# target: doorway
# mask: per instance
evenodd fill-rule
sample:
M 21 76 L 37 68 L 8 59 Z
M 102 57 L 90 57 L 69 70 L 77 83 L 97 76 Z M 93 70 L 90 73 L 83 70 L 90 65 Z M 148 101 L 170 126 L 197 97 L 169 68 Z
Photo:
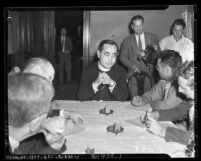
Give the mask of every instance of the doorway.
M 73 50 L 71 54 L 72 72 L 71 70 L 72 76 L 71 74 L 72 81 L 78 81 L 81 73 L 82 68 L 82 64 L 83 50 L 83 15 L 84 11 L 73 11 L 75 10 L 70 11 L 66 11 L 62 10 L 63 11 L 55 11 L 55 24 L 56 34 L 59 35 L 60 35 L 60 29 L 64 27 L 67 31 L 67 35 L 71 38 L 73 45 Z

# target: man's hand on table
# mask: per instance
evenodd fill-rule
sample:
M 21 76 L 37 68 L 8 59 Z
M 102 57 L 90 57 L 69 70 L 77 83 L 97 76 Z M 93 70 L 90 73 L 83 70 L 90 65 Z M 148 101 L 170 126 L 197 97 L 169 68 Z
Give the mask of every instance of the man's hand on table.
M 63 145 L 65 141 L 65 118 L 60 116 L 53 116 L 55 117 L 50 117 L 45 120 L 41 125 L 41 129 L 45 136 L 46 142 L 54 149 L 59 150 Z
M 62 116 L 66 118 L 67 119 L 71 119 L 75 124 L 79 124 L 83 123 L 84 119 L 81 114 L 79 114 L 73 111 L 69 111 L 64 109 L 60 109 L 61 107 L 61 105 L 55 101 L 53 101 L 52 103 L 51 101 L 51 106 L 50 110 L 51 108 L 51 113 L 53 112 L 54 114 L 54 110 L 59 110 L 59 114 L 58 112 L 57 116 Z
M 147 131 L 151 132 L 152 133 L 161 137 L 165 137 L 166 129 L 165 127 L 161 126 L 158 122 L 158 121 L 151 117 L 150 118 L 147 114 L 147 118 L 148 117 L 146 121 Z
M 75 124 L 79 124 L 83 123 L 84 119 L 82 116 L 82 115 L 72 111 L 63 110 L 64 117 L 68 119 L 71 119 Z
M 145 102 L 143 102 L 142 97 L 138 96 L 134 96 L 136 97 L 133 97 L 132 102 L 133 105 L 138 107 L 141 106 L 145 105 Z
M 159 116 L 159 113 L 156 111 L 152 111 L 152 109 L 150 108 L 147 113 L 147 116 L 150 117 L 154 118 L 154 119 L 158 120 Z M 146 114 L 146 112 L 144 112 L 141 117 L 142 118 L 144 118 Z

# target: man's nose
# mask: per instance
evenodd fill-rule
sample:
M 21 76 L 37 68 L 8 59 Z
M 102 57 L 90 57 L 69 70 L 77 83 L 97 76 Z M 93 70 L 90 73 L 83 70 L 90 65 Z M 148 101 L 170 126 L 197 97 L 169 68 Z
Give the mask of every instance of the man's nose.
M 112 55 L 109 56 L 109 60 L 111 63 L 112 59 Z

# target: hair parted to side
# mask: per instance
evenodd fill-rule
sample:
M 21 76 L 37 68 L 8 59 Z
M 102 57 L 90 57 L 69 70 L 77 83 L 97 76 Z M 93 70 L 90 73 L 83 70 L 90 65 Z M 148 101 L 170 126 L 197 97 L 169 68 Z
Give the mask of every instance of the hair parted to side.
M 54 95 L 54 89 L 51 83 L 45 78 L 35 74 L 29 73 L 19 73 L 19 74 L 8 76 L 8 117 L 9 125 L 16 127 L 21 127 L 32 120 L 39 115 L 44 113 L 48 111 L 50 107 L 50 103 Z
M 183 30 L 184 29 L 186 25 L 184 20 L 182 19 L 178 19 L 174 20 L 174 21 L 172 25 L 173 28 L 175 25 L 179 25 L 183 26 Z
M 140 15 L 136 15 L 132 17 L 130 23 L 131 24 L 133 24 L 133 21 L 140 20 L 142 20 L 143 24 L 144 22 L 144 18 Z
M 173 79 L 177 78 L 178 77 L 180 73 L 180 69 L 182 65 L 182 58 L 179 53 L 173 50 L 163 50 L 165 51 L 161 51 L 160 55 L 161 56 L 157 57 L 161 59 L 161 63 L 165 64 L 171 67 L 173 71 L 174 78 Z
M 50 81 L 52 82 L 54 78 L 55 71 L 52 65 L 47 59 L 40 57 L 36 57 L 29 59 L 25 64 L 23 69 L 23 73 L 30 73 L 37 74 L 44 77 Z
M 170 35 L 174 34 L 173 33 L 173 29 L 175 25 L 180 25 L 184 28 L 182 29 L 185 29 L 186 25 L 185 21 L 182 19 L 175 19 L 170 28 Z
M 107 39 L 106 39 L 104 40 L 103 40 L 99 43 L 98 50 L 100 53 L 103 49 L 103 47 L 105 44 L 114 45 L 115 45 L 117 49 L 117 54 L 119 50 L 118 47 L 117 43 L 115 41 Z

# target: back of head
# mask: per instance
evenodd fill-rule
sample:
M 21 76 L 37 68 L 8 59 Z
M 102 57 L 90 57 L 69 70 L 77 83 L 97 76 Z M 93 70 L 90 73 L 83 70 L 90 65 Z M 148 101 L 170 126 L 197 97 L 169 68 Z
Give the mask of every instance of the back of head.
M 55 71 L 52 65 L 47 59 L 38 57 L 34 57 L 36 58 L 32 58 L 28 60 L 25 64 L 24 68 L 23 69 L 23 73 L 32 73 L 37 74 L 44 77 L 50 81 L 52 82 L 54 78 Z
M 40 115 L 48 111 L 49 109 L 49 105 L 53 96 L 54 96 L 54 89 L 51 83 L 45 78 L 35 74 L 27 73 L 19 73 L 19 74 L 8 76 L 8 115 L 9 125 L 16 127 L 21 127 L 35 118 Z
M 161 59 L 161 63 L 165 64 L 171 67 L 173 71 L 174 78 L 173 79 L 177 78 L 178 77 L 180 73 L 180 69 L 182 65 L 182 58 L 179 53 L 173 50 L 163 50 L 165 51 L 161 51 L 159 58 Z

